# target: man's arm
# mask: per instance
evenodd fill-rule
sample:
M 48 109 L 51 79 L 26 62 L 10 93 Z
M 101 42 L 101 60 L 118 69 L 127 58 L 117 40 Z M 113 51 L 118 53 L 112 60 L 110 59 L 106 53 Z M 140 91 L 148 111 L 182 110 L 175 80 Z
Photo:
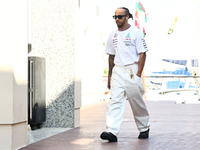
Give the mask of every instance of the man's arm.
M 142 72 L 145 64 L 146 56 L 146 52 L 142 53 L 140 53 L 139 61 L 138 66 L 138 71 L 136 75 L 139 77 L 141 77 Z
M 112 70 L 115 65 L 114 62 L 115 55 L 109 55 L 108 62 L 109 60 L 109 68 L 108 81 L 108 85 L 107 86 L 109 90 L 110 88 L 110 83 L 112 74 Z

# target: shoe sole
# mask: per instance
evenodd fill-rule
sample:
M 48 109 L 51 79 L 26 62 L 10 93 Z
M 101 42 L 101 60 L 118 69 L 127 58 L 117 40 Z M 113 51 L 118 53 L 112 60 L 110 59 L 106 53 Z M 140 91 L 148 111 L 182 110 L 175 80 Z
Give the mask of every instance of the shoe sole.
M 117 139 L 114 139 L 114 140 L 110 138 L 108 134 L 105 134 L 100 136 L 102 138 L 100 139 L 107 140 L 110 142 L 117 142 Z
M 148 139 L 150 137 L 138 137 L 138 139 Z

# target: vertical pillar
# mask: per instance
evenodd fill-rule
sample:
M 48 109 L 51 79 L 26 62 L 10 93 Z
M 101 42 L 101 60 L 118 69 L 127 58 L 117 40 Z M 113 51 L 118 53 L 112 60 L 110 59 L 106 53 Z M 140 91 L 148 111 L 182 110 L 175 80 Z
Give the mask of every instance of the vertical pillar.
M 81 77 L 82 67 L 81 62 L 82 64 L 81 57 L 82 59 L 81 48 L 81 44 L 82 34 L 80 16 L 80 6 L 81 8 L 80 0 L 76 0 L 75 3 L 75 39 L 74 37 L 75 41 L 75 75 L 74 96 L 74 127 L 76 127 L 80 126 L 80 116 L 81 98 Z
M 0 149 L 5 150 L 13 150 L 23 146 L 27 145 L 27 1 L 23 0 L 7 0 L 5 1 L 0 1 L 0 37 L 1 41 L 0 48 L 0 136 Z

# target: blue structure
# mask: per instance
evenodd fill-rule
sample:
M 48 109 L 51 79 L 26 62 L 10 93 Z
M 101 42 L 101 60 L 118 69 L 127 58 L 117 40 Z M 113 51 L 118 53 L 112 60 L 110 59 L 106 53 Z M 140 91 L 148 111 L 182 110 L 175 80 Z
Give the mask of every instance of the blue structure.
M 192 75 L 191 70 L 190 72 L 186 66 L 188 61 L 189 60 L 180 60 L 166 59 L 162 59 L 163 61 L 171 63 L 180 65 L 185 66 L 184 68 L 180 67 L 178 68 L 174 71 L 165 71 L 157 72 L 153 72 L 151 73 L 159 74 L 163 74 L 167 75 L 165 74 L 174 75 L 184 75 L 188 76 Z M 192 59 L 191 62 L 191 67 L 199 67 L 199 63 L 198 59 Z
M 192 63 L 192 67 L 199 67 L 199 64 L 198 59 L 193 59 L 191 63 Z
M 165 71 L 157 72 L 153 72 L 151 73 L 159 74 L 163 74 L 176 75 L 183 75 L 190 76 L 191 74 L 192 73 L 188 71 L 187 67 L 183 68 L 177 68 L 177 70 L 173 71 Z
M 187 60 L 176 60 L 166 59 L 162 59 L 163 61 L 170 62 L 175 64 L 184 65 L 184 67 L 187 63 Z
M 175 89 L 184 88 L 185 86 L 185 82 L 179 81 L 168 81 L 166 82 L 167 86 L 167 89 Z
M 172 63 L 186 66 L 187 62 L 187 60 L 179 60 L 165 59 L 161 59 L 164 61 Z M 199 67 L 199 63 L 198 59 L 192 59 L 191 61 L 192 67 Z
M 151 73 L 155 74 L 162 74 L 172 76 L 176 76 L 180 75 L 191 76 L 192 74 L 190 70 L 188 70 L 187 66 L 186 68 L 187 62 L 189 60 L 179 60 L 165 59 L 161 59 L 164 61 L 180 65 L 185 66 L 183 67 L 176 68 L 176 70 L 174 71 L 166 71 L 154 72 Z M 175 81 L 168 81 L 166 82 L 167 88 L 168 89 L 173 89 L 190 88 L 196 88 L 193 84 L 192 86 L 190 82 L 188 86 L 189 87 L 185 87 L 185 82 L 183 82 L 179 80 Z M 198 59 L 192 59 L 191 62 L 191 66 L 194 67 L 199 67 L 199 64 Z M 162 83 L 155 83 L 151 81 L 152 84 L 162 85 Z

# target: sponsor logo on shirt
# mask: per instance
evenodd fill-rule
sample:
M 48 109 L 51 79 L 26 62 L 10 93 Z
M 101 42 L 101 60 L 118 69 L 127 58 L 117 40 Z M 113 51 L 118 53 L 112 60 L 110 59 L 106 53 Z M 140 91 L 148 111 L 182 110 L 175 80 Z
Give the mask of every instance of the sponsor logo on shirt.
M 115 33 L 113 40 L 113 44 L 114 48 L 117 48 L 118 41 L 117 37 L 117 33 Z
M 126 46 L 130 46 L 131 42 L 130 32 L 129 34 L 128 32 L 127 36 L 125 36 L 124 42 Z
M 113 42 L 117 42 L 118 39 L 116 38 L 117 39 L 113 39 Z

